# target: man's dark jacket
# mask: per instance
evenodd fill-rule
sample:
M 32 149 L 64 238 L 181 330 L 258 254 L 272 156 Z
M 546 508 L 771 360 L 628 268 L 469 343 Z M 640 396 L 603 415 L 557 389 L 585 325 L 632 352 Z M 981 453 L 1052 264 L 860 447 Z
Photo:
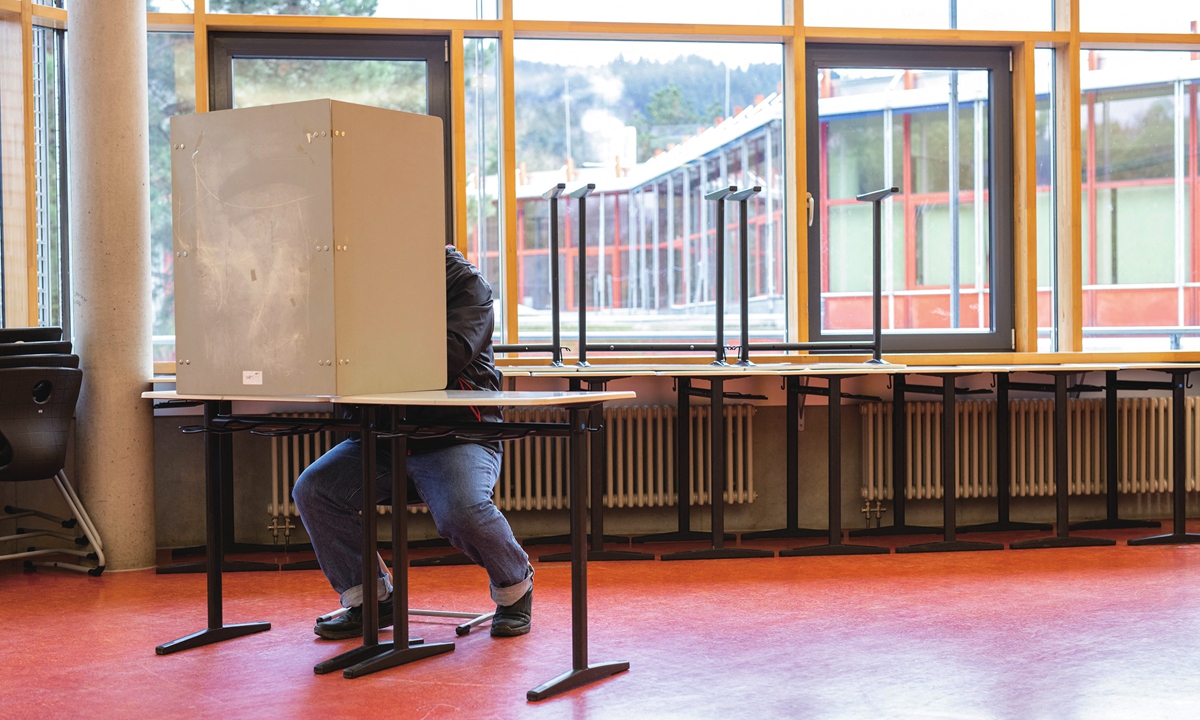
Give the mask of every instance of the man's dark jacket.
M 451 246 L 446 246 L 447 335 L 447 390 L 474 390 L 499 391 L 501 377 L 494 365 L 492 342 L 494 322 L 492 289 L 476 268 Z M 412 408 L 407 418 L 420 423 L 439 424 L 449 422 L 498 422 L 502 420 L 500 409 L 492 406 L 465 407 Z M 409 442 L 411 453 L 421 453 L 464 442 L 458 439 L 441 439 Z M 485 443 L 499 451 L 499 443 Z

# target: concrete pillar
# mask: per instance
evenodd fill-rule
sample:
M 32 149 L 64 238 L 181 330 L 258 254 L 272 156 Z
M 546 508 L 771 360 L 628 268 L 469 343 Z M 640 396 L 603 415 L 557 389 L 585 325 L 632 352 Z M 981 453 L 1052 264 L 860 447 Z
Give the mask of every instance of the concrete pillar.
M 152 375 L 152 325 L 148 175 L 147 43 L 145 0 L 68 0 L 69 171 L 72 295 L 74 342 L 85 375 L 77 414 L 76 470 L 82 498 L 103 539 L 109 569 L 134 569 L 155 564 L 154 465 L 152 411 L 150 403 L 139 398 Z

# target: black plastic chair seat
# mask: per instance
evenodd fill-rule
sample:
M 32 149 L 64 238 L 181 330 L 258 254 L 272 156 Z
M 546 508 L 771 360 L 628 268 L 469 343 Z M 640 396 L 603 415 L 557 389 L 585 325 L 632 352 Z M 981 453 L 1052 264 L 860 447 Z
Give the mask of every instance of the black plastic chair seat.
M 0 328 L 0 343 L 32 342 L 47 341 L 62 341 L 63 329 L 59 327 L 24 327 L 22 328 Z
M 0 368 L 42 367 L 78 368 L 80 360 L 77 355 L 69 354 L 40 354 L 38 355 L 26 355 L 0 356 Z
M 0 343 L 0 356 L 59 354 L 67 355 L 72 353 L 72 344 L 67 341 L 37 341 L 35 342 L 22 342 Z
M 80 369 L 60 368 L 21 367 L 0 369 L 0 482 L 15 482 L 41 480 L 52 477 L 64 467 L 68 440 L 83 373 Z

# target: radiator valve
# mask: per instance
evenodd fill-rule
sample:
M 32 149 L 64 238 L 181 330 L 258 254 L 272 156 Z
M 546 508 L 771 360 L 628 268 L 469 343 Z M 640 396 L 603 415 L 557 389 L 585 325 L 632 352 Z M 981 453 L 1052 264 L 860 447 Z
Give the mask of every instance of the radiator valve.
M 882 518 L 886 510 L 881 501 L 876 500 L 873 504 L 869 501 L 864 501 L 864 506 L 859 510 L 864 514 L 867 529 L 881 526 Z M 874 525 L 871 524 L 874 520 Z

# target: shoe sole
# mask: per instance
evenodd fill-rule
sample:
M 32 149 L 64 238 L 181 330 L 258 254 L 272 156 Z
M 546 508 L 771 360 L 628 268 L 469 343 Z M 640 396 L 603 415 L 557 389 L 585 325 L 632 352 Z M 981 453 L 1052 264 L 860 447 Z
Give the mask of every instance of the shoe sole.
M 492 626 L 490 633 L 492 637 L 515 637 L 524 635 L 530 633 L 531 627 L 529 624 L 519 628 L 509 626 L 498 628 Z
M 354 630 L 339 631 L 323 630 L 318 626 L 314 628 L 314 634 L 324 639 L 333 640 L 340 640 L 356 638 L 363 635 L 362 629 Z M 381 625 L 379 629 L 391 628 L 394 622 L 386 620 L 386 624 Z

